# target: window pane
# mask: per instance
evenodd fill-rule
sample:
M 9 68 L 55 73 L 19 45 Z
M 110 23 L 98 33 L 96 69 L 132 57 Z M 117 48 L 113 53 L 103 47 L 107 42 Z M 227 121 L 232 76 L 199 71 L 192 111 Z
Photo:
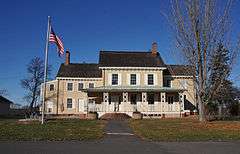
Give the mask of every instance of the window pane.
M 54 91 L 54 84 L 50 84 L 50 91 Z
M 118 74 L 112 74 L 112 85 L 118 85 Z
M 130 84 L 132 85 L 136 85 L 136 74 L 131 74 L 130 77 Z
M 79 83 L 78 86 L 78 91 L 81 91 L 83 88 L 83 83 Z
M 73 89 L 73 83 L 68 83 L 67 85 L 67 89 L 68 91 L 72 91 Z
M 89 88 L 94 88 L 94 83 L 89 83 Z
M 72 108 L 72 100 L 73 99 L 69 98 L 67 100 L 67 108 Z
M 153 85 L 154 83 L 153 74 L 148 74 L 148 85 Z

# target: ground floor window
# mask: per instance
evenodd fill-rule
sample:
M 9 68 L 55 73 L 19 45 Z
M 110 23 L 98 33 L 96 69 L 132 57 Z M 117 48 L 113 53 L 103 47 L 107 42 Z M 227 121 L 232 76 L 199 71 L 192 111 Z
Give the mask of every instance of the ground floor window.
M 72 108 L 72 98 L 68 98 L 67 101 L 67 108 L 70 108 L 68 109 Z
M 153 93 L 149 93 L 147 96 L 148 105 L 149 104 L 154 104 L 154 94 Z

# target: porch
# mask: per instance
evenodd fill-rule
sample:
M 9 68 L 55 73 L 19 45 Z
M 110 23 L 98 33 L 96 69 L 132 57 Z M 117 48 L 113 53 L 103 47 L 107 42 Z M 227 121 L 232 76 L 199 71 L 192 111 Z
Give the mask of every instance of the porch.
M 85 112 L 94 111 L 98 112 L 99 116 L 100 116 L 106 113 L 125 113 L 132 117 L 132 112 L 138 111 L 142 113 L 146 116 L 157 116 L 167 115 L 177 117 L 175 116 L 180 116 L 184 109 L 184 98 L 182 94 L 183 89 L 178 89 L 158 87 L 141 87 L 143 88 L 136 87 L 132 87 L 128 88 L 124 87 L 111 87 L 107 88 L 103 87 L 101 88 L 97 88 L 87 89 L 88 98 L 86 101 L 85 107 L 83 107 Z

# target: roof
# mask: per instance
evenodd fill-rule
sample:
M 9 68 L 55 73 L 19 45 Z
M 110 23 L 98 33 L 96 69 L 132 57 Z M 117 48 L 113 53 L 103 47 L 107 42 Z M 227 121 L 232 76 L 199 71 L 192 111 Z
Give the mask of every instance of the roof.
M 100 51 L 99 62 L 99 66 L 102 67 L 165 67 L 165 65 L 159 53 L 156 55 L 152 55 L 152 53 L 150 52 L 128 51 Z
M 13 102 L 2 96 L 0 96 L 0 103 L 2 103 L 13 104 Z
M 70 63 L 69 65 L 61 64 L 61 65 L 57 74 L 57 77 L 71 77 L 94 78 L 100 78 L 101 76 L 101 70 L 99 70 L 98 64 L 88 63 Z
M 193 75 L 193 71 L 190 65 L 167 65 L 168 70 L 170 74 L 170 75 L 177 76 L 191 76 Z

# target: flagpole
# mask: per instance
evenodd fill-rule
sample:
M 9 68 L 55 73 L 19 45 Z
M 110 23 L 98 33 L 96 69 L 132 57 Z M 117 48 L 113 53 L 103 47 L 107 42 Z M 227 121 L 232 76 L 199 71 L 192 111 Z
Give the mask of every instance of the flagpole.
M 48 53 L 49 39 L 50 27 L 51 29 L 50 20 L 50 16 L 48 16 L 48 22 L 47 35 L 46 39 L 45 54 L 45 60 L 44 75 L 44 86 L 43 91 L 44 89 L 43 93 L 42 102 L 42 111 L 41 124 L 44 124 L 44 116 L 45 104 L 46 88 L 47 73 L 49 72 L 47 72 L 48 66 Z

